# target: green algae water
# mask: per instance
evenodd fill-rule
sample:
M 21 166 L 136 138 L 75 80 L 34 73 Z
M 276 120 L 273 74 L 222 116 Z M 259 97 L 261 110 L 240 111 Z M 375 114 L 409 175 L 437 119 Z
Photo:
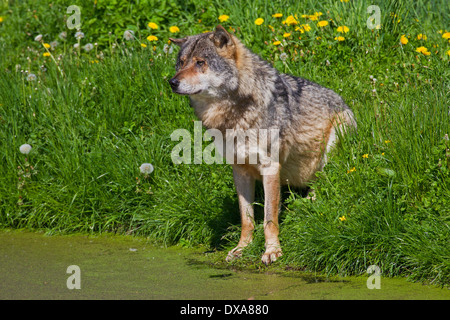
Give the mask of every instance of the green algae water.
M 80 235 L 58 236 L 47 236 L 41 233 L 0 230 L 0 299 L 164 299 L 199 300 L 217 299 L 221 300 L 316 299 L 450 299 L 450 290 L 408 282 L 404 279 L 380 277 L 380 289 L 367 289 L 367 277 L 344 277 L 328 278 L 299 271 L 275 272 L 261 272 L 237 271 L 226 268 L 218 268 L 207 262 L 210 254 L 203 251 L 176 247 L 165 248 L 156 246 L 141 239 L 119 236 L 90 236 Z M 73 271 L 68 272 L 68 266 L 78 266 L 80 289 L 68 289 L 68 279 L 74 275 Z

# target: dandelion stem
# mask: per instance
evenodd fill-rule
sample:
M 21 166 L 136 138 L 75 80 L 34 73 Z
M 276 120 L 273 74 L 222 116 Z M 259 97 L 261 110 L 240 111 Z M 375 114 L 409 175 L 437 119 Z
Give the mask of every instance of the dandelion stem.
M 62 77 L 64 77 L 64 75 L 62 71 L 57 62 L 52 54 L 44 44 L 42 40 L 41 43 L 45 49 L 50 55 L 50 56 L 56 65 Z
M 78 63 L 80 59 L 80 52 L 81 48 L 80 50 L 81 37 L 78 37 L 77 41 L 78 40 L 77 55 Z

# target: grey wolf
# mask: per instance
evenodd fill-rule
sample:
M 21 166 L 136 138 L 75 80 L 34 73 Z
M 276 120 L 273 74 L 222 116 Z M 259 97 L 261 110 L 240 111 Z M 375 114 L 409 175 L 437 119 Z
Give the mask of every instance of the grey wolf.
M 238 197 L 241 219 L 241 237 L 236 247 L 227 254 L 227 262 L 242 255 L 242 250 L 252 241 L 255 225 L 252 203 L 254 202 L 255 180 L 262 181 L 264 192 L 264 219 L 265 251 L 261 260 L 267 265 L 282 255 L 279 234 L 280 186 L 286 184 L 297 187 L 304 187 L 315 178 L 315 173 L 323 168 L 327 160 L 327 155 L 336 143 L 341 133 L 346 134 L 352 129 L 357 129 L 354 114 L 339 95 L 330 89 L 308 80 L 279 72 L 263 59 L 244 46 L 242 42 L 219 25 L 215 31 L 171 40 L 180 47 L 176 65 L 176 73 L 169 82 L 173 92 L 182 95 L 188 95 L 195 113 L 207 129 L 217 129 L 225 135 L 226 130 L 273 129 L 278 130 L 278 150 L 277 161 L 266 162 L 257 160 L 257 163 L 244 162 L 232 164 L 234 181 Z M 263 174 L 268 167 L 271 174 Z

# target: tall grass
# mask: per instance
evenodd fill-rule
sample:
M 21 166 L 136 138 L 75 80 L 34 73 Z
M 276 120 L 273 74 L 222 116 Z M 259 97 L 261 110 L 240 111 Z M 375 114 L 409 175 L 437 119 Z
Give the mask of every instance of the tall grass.
M 80 73 L 75 65 L 68 65 L 65 69 L 68 78 L 52 83 L 57 70 L 49 68 L 47 76 L 43 77 L 40 83 L 23 83 L 21 74 L 2 74 L 0 91 L 4 92 L 2 108 L 2 120 L 9 125 L 2 130 L 2 158 L 6 165 L 1 167 L 2 191 L 2 208 L 6 214 L 1 216 L 2 224 L 18 227 L 30 227 L 47 228 L 62 232 L 79 231 L 114 231 L 138 234 L 152 233 L 172 243 L 183 237 L 194 238 L 196 243 L 204 241 L 208 233 L 196 237 L 191 234 L 192 225 L 198 225 L 198 221 L 190 214 L 200 215 L 202 210 L 195 210 L 196 204 L 187 209 L 184 205 L 191 199 L 200 196 L 203 189 L 205 205 L 212 205 L 220 199 L 209 199 L 216 195 L 210 191 L 217 188 L 205 173 L 211 171 L 219 172 L 230 169 L 225 167 L 195 166 L 178 167 L 172 164 L 170 155 L 175 142 L 170 141 L 170 134 L 176 128 L 189 126 L 193 119 L 188 105 L 169 92 L 161 73 L 162 68 L 167 69 L 167 58 L 157 58 L 159 65 L 151 64 L 147 55 L 121 55 L 119 64 L 106 61 L 101 65 L 87 64 Z M 23 188 L 17 189 L 18 166 L 24 167 L 25 157 L 38 173 L 27 180 Z M 151 162 L 156 169 L 152 176 L 146 179 L 139 175 L 139 165 L 144 162 Z M 34 146 L 30 155 L 25 156 L 17 152 L 20 145 L 26 142 Z M 232 195 L 231 179 L 218 185 L 228 186 L 228 194 L 219 194 L 220 198 Z M 27 93 L 22 102 L 23 90 Z M 23 203 L 18 207 L 19 196 Z M 191 219 L 191 224 L 182 225 Z M 168 230 L 176 233 L 169 236 Z M 17 108 L 7 107 L 19 104 Z
M 36 15 L 59 21 L 45 5 L 30 1 L 0 12 L 3 17 L 0 65 L 0 227 L 43 229 L 50 233 L 91 232 L 114 232 L 146 236 L 168 244 L 205 245 L 226 251 L 234 246 L 239 236 L 239 215 L 230 166 L 224 165 L 174 165 L 171 159 L 171 151 L 178 142 L 169 138 L 174 129 L 184 128 L 193 134 L 195 116 L 186 98 L 172 94 L 167 82 L 174 69 L 176 51 L 170 54 L 162 49 L 169 35 L 165 30 L 171 25 L 180 25 L 182 35 L 211 30 L 222 13 L 231 16 L 223 25 L 232 29 L 247 45 L 282 71 L 313 80 L 338 92 L 355 112 L 358 124 L 358 134 L 343 138 L 323 172 L 312 185 L 317 195 L 314 203 L 302 196 L 302 190 L 283 189 L 280 234 L 284 255 L 279 263 L 334 274 L 361 274 L 373 263 L 381 268 L 384 275 L 401 275 L 442 285 L 449 284 L 450 144 L 446 137 L 450 132 L 448 43 L 438 31 L 448 26 L 448 2 L 378 2 L 382 13 L 381 30 L 369 30 L 366 25 L 368 1 L 303 1 L 281 2 L 256 0 L 251 7 L 229 0 L 207 6 L 201 1 L 185 4 L 183 18 L 170 20 L 173 12 L 154 18 L 161 24 L 158 43 L 145 42 L 145 37 L 152 31 L 145 29 L 145 12 L 136 17 L 138 41 L 127 42 L 122 40 L 120 27 L 108 36 L 92 22 L 90 37 L 99 36 L 99 46 L 95 51 L 74 55 L 70 38 L 54 51 L 64 75 L 60 73 L 53 60 L 42 58 L 43 47 L 24 35 L 30 30 L 22 22 L 29 18 L 26 4 L 36 9 Z M 254 243 L 246 250 L 242 262 L 246 265 L 259 261 L 264 242 L 262 227 L 262 189 L 258 184 L 256 200 L 257 224 Z M 290 14 L 297 14 L 300 22 L 310 24 L 312 30 L 302 34 L 281 22 Z M 45 26 L 33 20 L 31 24 L 48 38 L 59 33 L 56 21 Z M 321 29 L 316 26 L 317 21 L 301 20 L 300 15 L 320 12 L 331 25 Z M 347 25 L 350 30 L 342 43 L 334 40 L 339 25 Z M 138 171 L 143 162 L 151 162 L 155 171 L 146 177 Z M 33 148 L 29 155 L 20 154 L 18 147 L 28 142 Z M 414 50 L 425 44 L 432 54 L 426 56 Z M 401 46 L 398 41 L 402 34 L 409 36 L 409 44 Z M 27 72 L 36 73 L 37 81 L 27 81 Z M 419 33 L 428 35 L 427 42 L 415 39 Z M 263 26 L 254 25 L 254 19 L 264 18 Z M 63 8 L 64 1 L 55 1 L 54 8 Z M 272 46 L 274 40 L 282 40 L 282 46 Z M 283 13 L 283 18 L 272 18 L 276 12 Z M 280 59 L 281 53 L 286 53 L 287 60 Z M 289 30 L 291 37 L 282 37 Z

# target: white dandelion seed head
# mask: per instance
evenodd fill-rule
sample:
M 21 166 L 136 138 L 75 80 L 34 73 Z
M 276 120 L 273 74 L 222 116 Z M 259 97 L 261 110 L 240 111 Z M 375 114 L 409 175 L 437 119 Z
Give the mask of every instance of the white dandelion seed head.
M 29 75 L 28 73 L 27 80 L 28 81 L 34 81 L 38 78 L 37 77 L 35 74 L 31 73 Z
M 80 31 L 79 31 L 75 33 L 75 37 L 77 40 L 81 39 L 85 37 L 84 33 Z
M 54 50 L 58 45 L 59 44 L 58 41 L 55 40 L 55 41 L 50 42 L 51 49 Z
M 64 31 L 59 34 L 59 38 L 62 40 L 66 40 L 67 36 L 67 32 L 65 31 Z
M 89 43 L 87 44 L 82 48 L 87 52 L 91 51 L 94 47 L 93 44 Z
M 171 45 L 165 44 L 163 48 L 163 52 L 167 54 L 171 54 L 173 51 L 173 46 Z
M 152 173 L 154 169 L 152 165 L 153 164 L 147 163 L 143 163 L 140 167 L 140 169 L 139 167 L 141 173 L 144 174 L 150 174 Z
M 34 41 L 40 42 L 41 41 L 43 37 L 42 34 L 37 35 L 34 39 Z
M 286 61 L 287 57 L 288 59 L 288 55 L 284 52 L 282 53 L 281 53 L 279 57 L 281 61 L 284 61 L 282 62 Z
M 130 30 L 126 30 L 123 35 L 123 38 L 128 41 L 133 40 L 134 38 L 134 31 Z
M 29 154 L 32 148 L 31 145 L 27 144 L 22 144 L 24 145 L 21 145 L 19 149 L 22 154 Z
M 75 48 L 73 49 L 78 49 L 79 45 L 77 42 L 76 45 L 75 43 L 73 47 Z

